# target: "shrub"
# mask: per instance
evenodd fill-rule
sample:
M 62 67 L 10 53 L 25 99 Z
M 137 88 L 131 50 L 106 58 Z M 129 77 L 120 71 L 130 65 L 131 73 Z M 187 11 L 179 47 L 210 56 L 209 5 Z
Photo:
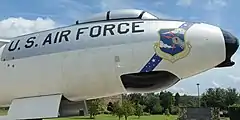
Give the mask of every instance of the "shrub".
M 146 116 L 150 116 L 150 113 L 147 112 L 143 112 L 143 115 Z
M 180 110 L 180 108 L 176 106 L 172 106 L 171 108 L 171 112 L 169 112 L 173 115 L 175 115 L 179 114 Z
M 111 112 L 107 111 L 102 112 L 105 114 L 111 114 Z
M 169 109 L 166 109 L 165 111 L 165 115 L 169 116 L 170 114 Z
M 239 104 L 236 104 L 229 106 L 228 111 L 228 115 L 229 113 L 230 120 L 239 120 L 240 116 L 240 105 Z

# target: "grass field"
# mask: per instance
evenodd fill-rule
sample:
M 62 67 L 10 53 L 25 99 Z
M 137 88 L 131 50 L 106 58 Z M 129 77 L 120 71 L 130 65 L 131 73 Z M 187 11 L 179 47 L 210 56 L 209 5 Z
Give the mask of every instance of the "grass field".
M 162 115 L 153 115 L 149 116 L 141 116 L 140 119 L 137 118 L 139 117 L 135 116 L 131 116 L 127 119 L 129 120 L 176 120 L 177 116 L 169 116 L 169 117 Z M 96 120 L 118 120 L 118 117 L 110 115 L 97 115 L 95 119 Z M 64 118 L 50 119 L 47 120 L 73 120 L 75 119 L 76 120 L 76 119 L 83 120 L 92 120 L 87 116 L 85 117 L 72 117 Z M 6 115 L 7 112 L 2 110 L 0 110 L 0 116 L 5 115 Z M 124 118 L 120 119 L 123 120 L 124 120 Z
M 4 111 L 0 109 L 0 116 L 8 114 L 7 113 L 7 111 Z
M 133 116 L 129 117 L 128 120 L 173 120 L 177 120 L 177 116 L 170 116 L 168 117 L 164 115 L 153 115 L 149 116 L 141 116 L 140 119 L 137 118 L 139 117 Z M 94 119 L 97 120 L 118 120 L 118 118 L 114 116 L 110 115 L 99 115 Z M 51 119 L 48 120 L 72 120 L 76 119 L 83 120 L 92 120 L 88 118 L 90 117 L 71 117 L 69 118 L 65 118 Z M 221 118 L 221 120 L 229 120 L 229 118 Z M 121 118 L 121 120 L 124 120 L 124 118 Z
M 169 117 L 162 115 L 152 115 L 150 116 L 142 116 L 138 119 L 139 118 L 135 116 L 131 116 L 127 119 L 130 120 L 176 120 L 177 116 L 169 116 Z M 118 120 L 118 117 L 110 115 L 100 115 L 96 116 L 95 120 Z M 89 117 L 72 117 L 70 118 L 65 118 L 51 119 L 52 120 L 70 120 L 77 119 L 86 120 L 90 120 Z M 123 120 L 124 120 L 124 118 L 120 119 Z
M 168 117 L 164 115 L 153 115 L 149 116 L 141 116 L 140 119 L 137 119 L 139 118 L 135 116 L 131 116 L 127 119 L 129 120 L 176 120 L 177 118 L 177 116 L 172 116 L 172 115 Z M 119 119 L 115 116 L 109 115 L 99 115 L 97 116 L 96 116 L 95 120 L 117 120 Z M 50 119 L 47 120 L 76 120 L 78 119 L 81 120 L 92 120 L 88 118 L 90 117 L 69 117 L 68 118 L 64 118 Z M 4 111 L 0 110 L 0 116 L 5 115 L 6 115 L 6 111 Z M 223 118 L 220 120 L 229 120 L 229 118 Z M 124 118 L 120 119 L 123 120 L 124 120 Z

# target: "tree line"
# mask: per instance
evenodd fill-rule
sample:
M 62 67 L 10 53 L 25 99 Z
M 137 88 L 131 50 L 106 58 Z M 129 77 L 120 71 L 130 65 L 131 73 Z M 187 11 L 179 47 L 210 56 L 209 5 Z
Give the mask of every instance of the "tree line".
M 200 97 L 196 96 L 186 95 L 181 95 L 178 93 L 175 94 L 169 91 L 163 91 L 158 93 L 154 93 L 138 94 L 140 93 L 128 94 L 122 95 L 122 100 L 113 103 L 109 102 L 107 106 L 102 105 L 104 99 L 96 99 L 88 101 L 89 112 L 91 118 L 95 118 L 96 115 L 101 113 L 110 114 L 117 116 L 119 119 L 123 117 L 127 120 L 128 116 L 130 116 L 135 115 L 139 117 L 143 115 L 159 114 L 172 115 L 177 115 L 180 111 L 182 107 L 200 107 L 212 107 L 216 107 L 220 109 L 222 111 L 227 111 L 229 106 L 240 103 L 239 98 L 240 98 L 239 94 L 236 90 L 235 88 L 226 88 L 228 89 L 220 88 L 208 88 L 204 93 L 200 95 Z

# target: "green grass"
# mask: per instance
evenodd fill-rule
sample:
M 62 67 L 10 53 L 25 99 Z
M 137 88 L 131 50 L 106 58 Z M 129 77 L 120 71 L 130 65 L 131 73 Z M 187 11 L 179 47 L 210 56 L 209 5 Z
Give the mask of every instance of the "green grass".
M 142 116 L 138 119 L 138 117 L 136 116 L 132 116 L 128 117 L 128 120 L 172 120 L 176 120 L 177 116 L 170 115 L 169 117 L 164 115 L 152 115 L 148 116 Z M 97 115 L 95 119 L 96 120 L 118 120 L 118 117 L 110 115 Z M 88 118 L 90 117 L 88 116 L 84 117 L 72 117 L 64 118 L 48 119 L 49 120 L 78 120 L 76 119 L 81 120 L 93 120 Z M 8 114 L 7 113 L 7 111 L 0 110 L 0 116 Z M 121 118 L 121 120 L 124 120 L 124 118 Z
M 6 115 L 7 113 L 7 111 L 3 110 L 0 109 L 0 116 Z
M 137 118 L 139 117 L 135 116 L 131 116 L 127 119 L 129 120 L 176 120 L 177 116 L 174 116 L 172 115 L 168 117 L 164 115 L 151 115 L 149 116 L 141 116 L 140 119 Z M 110 115 L 97 115 L 95 119 L 96 120 L 118 120 L 118 117 Z M 73 117 L 63 118 L 51 119 L 47 119 L 50 120 L 92 120 L 94 119 L 89 119 L 88 115 L 87 117 Z M 7 113 L 6 111 L 0 110 L 0 116 L 8 114 Z M 221 118 L 221 120 L 229 120 L 229 118 Z M 124 118 L 121 118 L 121 120 L 124 120 Z
M 127 119 L 129 120 L 176 120 L 177 118 L 177 116 L 172 115 L 168 117 L 164 115 L 151 115 L 149 116 L 141 116 L 140 119 L 137 119 L 139 118 L 135 116 L 131 116 Z M 96 116 L 95 120 L 118 120 L 118 117 L 110 115 L 100 115 Z M 66 118 L 50 119 L 47 120 L 51 120 L 75 120 L 73 119 L 78 120 L 76 119 L 81 120 L 92 120 L 94 119 L 89 119 L 89 117 L 68 117 L 70 118 Z M 231 120 L 228 118 L 221 118 L 221 120 Z M 121 120 L 124 120 L 124 118 L 121 118 Z
M 172 115 L 168 117 L 164 115 L 152 115 L 148 116 L 142 116 L 138 119 L 138 117 L 136 116 L 131 116 L 127 119 L 129 120 L 176 120 L 177 116 L 172 116 Z M 110 115 L 100 115 L 96 116 L 95 120 L 118 120 L 118 117 Z M 51 119 L 48 120 L 71 120 L 75 119 L 84 120 L 92 120 L 88 118 L 90 117 L 70 117 L 69 118 L 65 118 Z M 124 118 L 121 118 L 121 120 L 124 120 Z

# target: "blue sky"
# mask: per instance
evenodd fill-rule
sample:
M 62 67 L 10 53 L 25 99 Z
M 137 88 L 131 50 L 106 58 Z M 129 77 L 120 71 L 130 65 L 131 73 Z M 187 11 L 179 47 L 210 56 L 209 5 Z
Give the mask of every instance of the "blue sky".
M 120 9 L 129 8 L 142 9 L 150 12 L 161 18 L 166 18 L 197 21 L 200 21 L 219 26 L 231 32 L 238 37 L 240 37 L 240 23 L 239 25 L 240 18 L 238 14 L 240 1 L 236 0 L 165 0 L 84 0 L 23 0 L 19 1 L 15 0 L 1 0 L 0 9 L 0 37 L 9 37 L 50 28 L 54 28 L 54 27 L 72 24 L 77 20 L 82 20 L 95 13 L 102 12 L 114 9 Z M 193 77 L 184 80 L 168 89 L 174 92 L 193 94 L 197 93 L 196 83 L 200 82 L 200 92 L 204 92 L 207 87 L 234 87 L 240 90 L 240 51 L 234 56 L 234 60 L 238 63 L 232 68 L 218 69 L 214 69 Z

